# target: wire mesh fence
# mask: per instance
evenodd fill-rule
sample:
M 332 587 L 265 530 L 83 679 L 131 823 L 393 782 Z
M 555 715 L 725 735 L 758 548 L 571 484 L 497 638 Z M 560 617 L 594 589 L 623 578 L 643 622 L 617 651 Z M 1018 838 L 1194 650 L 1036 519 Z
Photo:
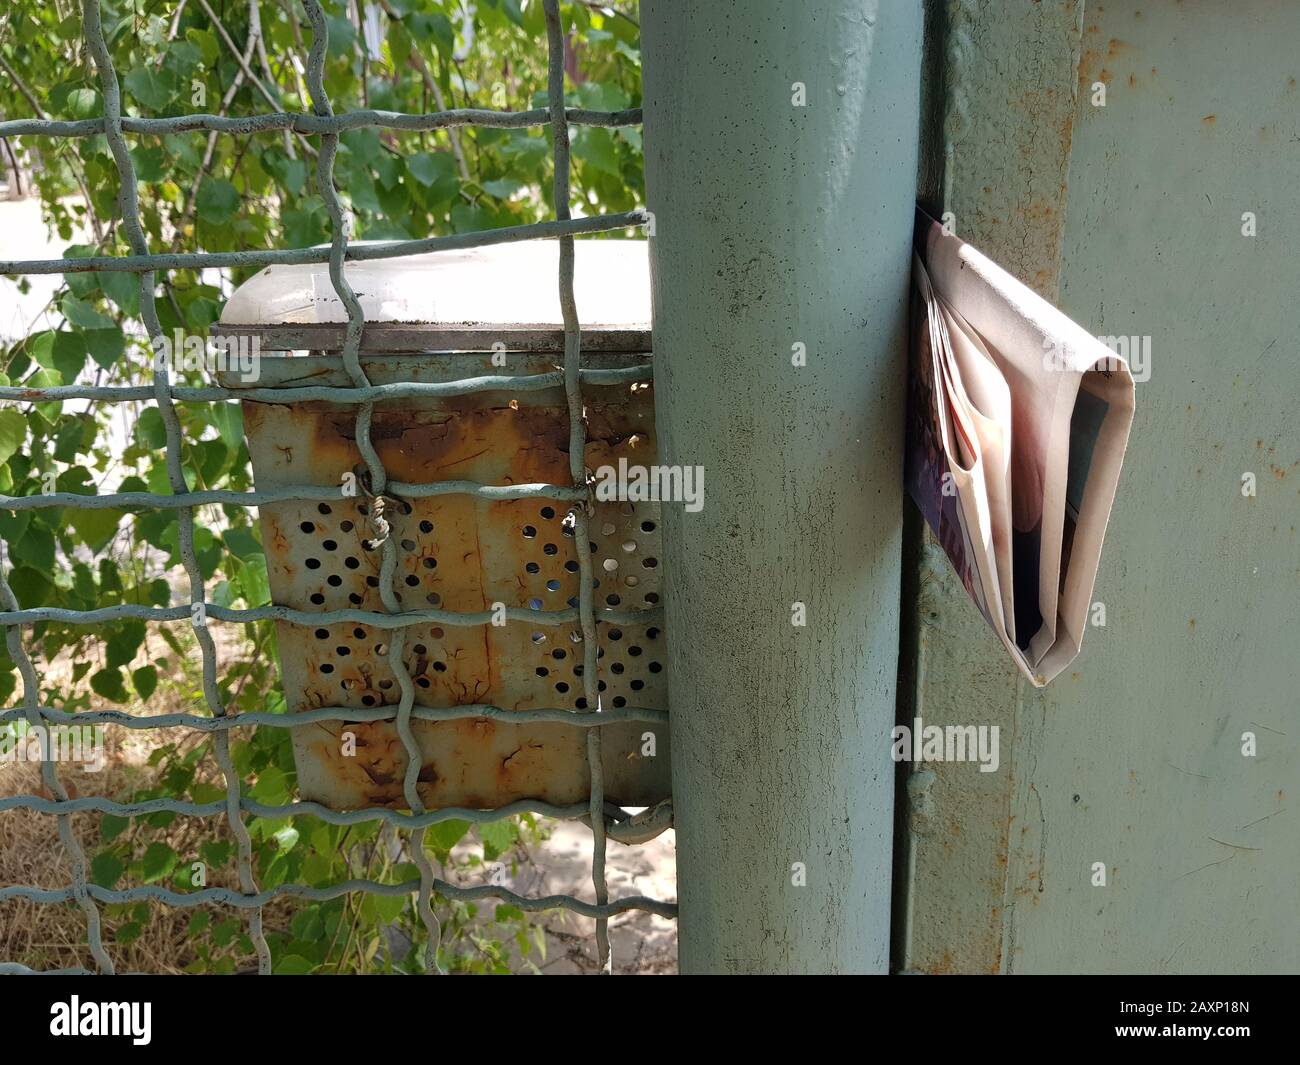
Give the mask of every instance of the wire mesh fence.
M 642 842 L 671 824 L 671 803 L 638 817 L 606 801 L 601 754 L 602 726 L 626 721 L 667 722 L 662 708 L 602 707 L 598 676 L 598 625 L 629 621 L 633 611 L 596 610 L 590 536 L 591 486 L 583 463 L 587 440 L 582 384 L 646 380 L 650 368 L 586 369 L 574 287 L 574 237 L 647 225 L 643 210 L 580 219 L 570 216 L 570 125 L 623 126 L 640 123 L 640 110 L 602 112 L 565 107 L 565 36 L 558 0 L 544 0 L 548 83 L 547 107 L 524 112 L 460 109 L 418 114 L 366 110 L 335 112 L 323 81 L 330 29 L 319 0 L 302 0 L 313 38 L 305 72 L 312 113 L 272 113 L 243 118 L 203 113 L 148 119 L 124 115 L 119 81 L 102 28 L 99 0 L 81 0 L 85 46 L 101 82 L 103 117 L 73 121 L 34 118 L 0 122 L 0 136 L 104 137 L 118 173 L 118 206 L 130 255 L 0 262 L 0 276 L 125 271 L 139 275 L 140 318 L 151 342 L 164 337 L 154 297 L 158 272 L 327 262 L 332 288 L 348 314 L 341 355 L 350 385 L 267 390 L 174 386 L 166 362 L 155 362 L 150 383 L 137 386 L 0 387 L 0 403 L 153 401 L 163 422 L 169 493 L 123 492 L 92 496 L 64 492 L 0 498 L 0 508 L 15 512 L 51 507 L 175 509 L 189 602 L 170 606 L 118 605 L 94 609 L 22 608 L 0 561 L 0 623 L 22 683 L 22 706 L 0 711 L 0 724 L 21 721 L 33 728 L 96 724 L 140 731 L 177 727 L 211 735 L 216 763 L 224 779 L 224 799 L 207 802 L 156 799 L 132 803 L 69 795 L 51 758 L 40 764 L 45 795 L 26 794 L 0 799 L 0 814 L 22 808 L 53 816 L 72 871 L 65 888 L 0 885 L 0 905 L 19 898 L 46 905 L 73 902 L 85 913 L 87 945 L 96 968 L 44 971 L 115 973 L 101 927 L 100 906 L 149 900 L 181 908 L 217 903 L 248 911 L 248 931 L 262 975 L 272 972 L 272 956 L 263 927 L 263 907 L 276 897 L 327 900 L 355 892 L 412 897 L 426 933 L 425 970 L 440 971 L 435 897 L 468 901 L 493 897 L 530 912 L 558 907 L 593 920 L 600 971 L 610 972 L 609 918 L 634 909 L 674 918 L 676 905 L 638 895 L 611 899 L 605 876 L 606 841 Z M 523 710 L 480 704 L 446 707 L 419 706 L 404 655 L 406 629 L 419 624 L 490 625 L 492 611 L 404 610 L 397 593 L 402 545 L 390 532 L 385 510 L 404 499 L 449 493 L 495 500 L 540 498 L 569 503 L 581 588 L 576 608 L 548 611 L 509 609 L 508 618 L 546 625 L 577 624 L 581 637 L 584 699 L 579 710 L 558 707 Z M 294 500 L 331 501 L 345 498 L 345 490 L 307 484 L 246 492 L 191 490 L 183 466 L 183 433 L 175 404 L 257 398 L 355 405 L 355 441 L 364 463 L 370 530 L 381 552 L 379 590 L 384 610 L 303 611 L 280 605 L 239 610 L 210 602 L 195 548 L 195 509 L 212 504 L 247 507 Z M 478 376 L 450 382 L 373 384 L 361 362 L 365 314 L 344 270 L 346 262 L 392 258 L 542 238 L 558 238 L 563 367 L 549 374 Z M 334 165 L 341 132 L 362 128 L 427 131 L 465 125 L 519 128 L 549 124 L 553 133 L 553 220 L 524 226 L 414 240 L 350 245 L 347 212 L 335 186 Z M 318 141 L 317 181 L 330 218 L 330 247 L 208 253 L 151 253 L 142 220 L 128 134 L 177 135 L 197 131 L 238 135 L 287 130 Z M 391 480 L 370 436 L 377 404 L 389 399 L 546 388 L 562 385 L 567 404 L 571 484 L 490 485 L 457 480 L 418 484 Z M 324 707 L 294 714 L 230 712 L 219 691 L 217 649 L 208 623 L 244 623 L 269 620 L 307 627 L 351 621 L 389 632 L 387 660 L 401 695 L 397 704 L 364 708 Z M 207 712 L 143 716 L 110 709 L 73 712 L 43 704 L 37 668 L 23 641 L 22 627 L 43 621 L 90 627 L 122 619 L 191 624 L 202 656 L 202 690 Z M 466 718 L 559 722 L 584 726 L 591 787 L 588 802 L 564 805 L 522 800 L 496 809 L 426 808 L 416 786 L 422 760 L 411 722 Z M 402 789 L 408 813 L 382 807 L 337 811 L 314 801 L 269 806 L 245 795 L 230 752 L 231 732 L 249 727 L 300 728 L 323 721 L 362 722 L 393 720 L 407 759 Z M 592 827 L 594 904 L 569 895 L 526 897 L 498 884 L 457 886 L 436 877 L 423 841 L 429 827 L 453 819 L 480 824 L 524 812 L 585 821 Z M 235 840 L 239 889 L 208 887 L 183 893 L 152 884 L 112 890 L 90 882 L 87 859 L 70 822 L 82 810 L 131 818 L 160 813 L 226 818 Z M 327 886 L 287 883 L 259 890 L 246 817 L 281 818 L 305 814 L 339 826 L 380 821 L 407 834 L 418 877 L 394 884 L 355 878 Z M 23 964 L 0 959 L 0 973 L 33 972 Z M 634 612 L 642 624 L 659 617 L 653 608 Z

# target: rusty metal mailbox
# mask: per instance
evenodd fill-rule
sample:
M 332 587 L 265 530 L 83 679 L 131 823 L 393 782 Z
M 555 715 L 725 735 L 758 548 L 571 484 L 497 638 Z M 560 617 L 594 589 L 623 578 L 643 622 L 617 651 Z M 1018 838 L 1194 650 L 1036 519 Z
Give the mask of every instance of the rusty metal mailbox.
M 563 355 L 563 332 L 555 288 L 557 244 L 539 241 L 385 261 L 349 262 L 346 274 L 366 313 L 360 362 L 374 385 L 554 373 Z M 363 463 L 355 441 L 356 403 L 276 401 L 271 392 L 313 385 L 350 386 L 341 356 L 346 316 L 323 266 L 271 266 L 238 288 L 213 332 L 256 338 L 261 355 L 254 380 L 225 372 L 221 384 L 257 395 L 241 402 L 257 491 L 297 484 L 336 488 Z M 403 611 L 491 612 L 496 604 L 541 613 L 578 605 L 579 576 L 568 503 L 544 496 L 501 500 L 455 490 L 430 496 L 396 497 L 385 513 L 398 548 L 397 597 Z M 562 385 L 379 400 L 370 435 L 393 483 L 470 482 L 481 485 L 570 484 L 568 411 Z M 504 624 L 418 624 L 406 630 L 405 657 L 419 707 L 497 706 L 509 712 L 551 707 L 584 713 L 580 625 L 508 621 Z M 584 728 L 558 721 L 514 723 L 499 714 L 412 722 L 423 760 L 417 789 L 425 807 L 495 808 L 523 798 L 568 805 L 588 799 L 590 784 Z M 661 577 L 658 502 L 595 502 L 589 525 L 596 607 L 629 615 L 625 623 L 598 618 L 601 710 L 667 709 L 662 622 L 642 623 L 636 614 L 658 614 Z M 380 554 L 373 543 L 365 491 L 338 500 L 275 502 L 259 508 L 273 603 L 309 612 L 384 611 L 379 592 Z M 310 625 L 276 622 L 282 679 L 288 711 L 396 706 L 401 693 L 387 662 L 387 629 L 357 623 Z M 321 721 L 293 731 L 300 796 L 339 809 L 402 805 L 406 754 L 391 718 L 366 722 Z M 578 311 L 597 324 L 583 329 L 583 367 L 595 371 L 647 364 L 650 352 L 648 274 L 644 242 L 577 242 Z M 656 459 L 652 385 L 600 378 L 583 382 L 587 424 L 586 466 L 650 465 Z M 669 796 L 668 730 L 633 718 L 601 726 L 605 795 L 618 806 L 650 806 Z M 655 733 L 654 757 L 644 756 L 646 731 Z

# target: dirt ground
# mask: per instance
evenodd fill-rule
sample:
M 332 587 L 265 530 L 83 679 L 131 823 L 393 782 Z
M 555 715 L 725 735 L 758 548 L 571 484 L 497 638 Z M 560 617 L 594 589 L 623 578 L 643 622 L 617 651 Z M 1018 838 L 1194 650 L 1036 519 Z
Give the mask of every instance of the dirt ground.
M 677 972 L 676 922 L 637 910 L 612 918 L 609 928 L 614 972 L 651 975 Z M 636 894 L 672 901 L 676 900 L 675 836 L 671 829 L 648 844 L 630 847 L 610 842 L 607 853 L 607 878 L 611 898 Z M 560 892 L 592 900 L 590 875 L 591 833 L 583 824 L 560 823 L 539 859 L 537 870 L 517 890 L 532 897 Z M 559 912 L 545 917 L 548 959 L 541 967 L 546 974 L 592 973 L 597 968 L 592 920 Z

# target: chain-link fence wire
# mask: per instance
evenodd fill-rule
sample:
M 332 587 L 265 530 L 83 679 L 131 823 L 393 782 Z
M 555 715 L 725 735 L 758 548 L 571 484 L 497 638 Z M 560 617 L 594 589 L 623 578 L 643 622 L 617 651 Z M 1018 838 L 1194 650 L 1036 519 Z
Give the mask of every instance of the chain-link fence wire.
M 24 720 L 28 726 L 110 725 L 137 730 L 183 727 L 212 735 L 215 759 L 225 781 L 225 799 L 202 804 L 165 798 L 126 804 L 97 797 L 70 798 L 51 757 L 41 760 L 42 783 L 49 797 L 27 794 L 0 799 L 0 812 L 23 808 L 55 816 L 71 868 L 71 885 L 49 891 L 26 885 L 0 886 L 0 904 L 13 898 L 51 904 L 75 901 L 85 914 L 88 946 L 98 972 L 111 975 L 116 968 L 104 944 L 98 905 L 152 900 L 179 908 L 218 903 L 250 911 L 248 932 L 262 974 L 270 974 L 273 960 L 262 926 L 262 908 L 277 897 L 327 901 L 355 891 L 388 896 L 412 895 L 426 932 L 425 969 L 440 972 L 434 896 L 466 902 L 495 896 L 529 912 L 558 907 L 594 920 L 600 972 L 610 972 L 609 917 L 634 909 L 674 918 L 676 905 L 637 895 L 610 900 L 605 871 L 607 837 L 643 842 L 671 823 L 671 804 L 661 804 L 648 817 L 634 818 L 604 800 L 600 726 L 631 720 L 666 723 L 666 711 L 650 708 L 602 709 L 598 691 L 597 623 L 628 622 L 633 612 L 595 609 L 589 523 L 591 490 L 584 464 L 587 435 L 581 384 L 646 380 L 650 367 L 585 371 L 574 289 L 574 236 L 647 225 L 644 210 L 574 220 L 569 209 L 571 124 L 617 127 L 641 123 L 641 111 L 600 112 L 565 107 L 565 35 L 558 0 L 543 0 L 547 39 L 548 107 L 518 113 L 464 108 L 417 114 L 365 110 L 335 113 L 323 82 L 329 29 L 319 0 L 302 0 L 313 36 L 306 75 L 313 113 L 270 113 L 245 118 L 203 114 L 140 119 L 123 115 L 120 87 L 102 27 L 99 0 L 82 0 L 84 37 L 105 102 L 103 118 L 70 121 L 37 118 L 0 122 L 0 136 L 105 137 L 119 177 L 118 203 L 129 256 L 0 262 L 0 276 L 122 270 L 140 275 L 140 317 L 156 352 L 164 335 L 154 302 L 158 271 L 328 262 L 330 281 L 348 316 L 342 355 L 351 388 L 232 389 L 173 387 L 165 360 L 155 360 L 149 386 L 0 387 L 0 401 L 24 403 L 75 399 L 108 402 L 153 400 L 164 423 L 169 494 L 130 492 L 92 496 L 57 492 L 36 496 L 0 496 L 0 508 L 17 511 L 48 507 L 176 509 L 180 556 L 188 581 L 190 603 L 165 607 L 122 605 L 90 610 L 21 607 L 7 579 L 0 540 L 0 623 L 22 682 L 22 707 L 0 711 L 0 723 Z M 405 629 L 422 624 L 490 625 L 493 612 L 402 611 L 396 595 L 400 546 L 387 533 L 383 501 L 454 493 L 489 499 L 549 498 L 570 503 L 581 583 L 578 607 L 551 611 L 509 609 L 506 618 L 545 625 L 578 624 L 583 646 L 585 709 L 545 708 L 517 711 L 494 706 L 416 707 L 414 686 L 403 657 Z M 384 612 L 345 610 L 311 613 L 280 606 L 236 610 L 208 603 L 194 544 L 194 510 L 209 504 L 252 506 L 294 500 L 339 501 L 344 490 L 302 485 L 250 492 L 189 490 L 182 465 L 182 432 L 175 403 L 237 399 L 356 404 L 355 439 L 366 469 L 373 533 L 381 545 L 380 593 Z M 558 238 L 564 356 L 562 372 L 521 376 L 491 375 L 449 382 L 373 385 L 360 362 L 364 312 L 345 275 L 344 262 L 398 257 L 542 238 Z M 550 124 L 553 136 L 553 221 L 475 233 L 349 246 L 348 216 L 334 184 L 333 168 L 341 132 L 362 127 L 424 132 L 465 125 L 517 128 Z M 246 135 L 275 130 L 319 138 L 316 178 L 332 224 L 330 247 L 241 252 L 151 254 L 140 218 L 137 183 L 126 134 L 174 135 L 198 131 Z M 376 404 L 386 400 L 553 387 L 562 383 L 567 401 L 572 485 L 488 485 L 460 480 L 417 485 L 391 481 L 370 437 Z M 210 620 L 231 623 L 271 620 L 313 626 L 352 621 L 391 631 L 388 661 L 401 692 L 397 706 L 356 709 L 329 707 L 297 714 L 230 713 L 220 697 Z M 22 641 L 21 626 L 45 621 L 88 626 L 127 618 L 159 622 L 190 621 L 202 654 L 202 687 L 208 715 L 183 713 L 146 717 L 108 710 L 71 713 L 42 705 L 36 668 Z M 492 810 L 425 808 L 416 786 L 422 760 L 411 722 L 474 718 L 585 725 L 590 788 L 589 802 L 564 806 L 523 800 Z M 232 729 L 250 727 L 300 728 L 323 720 L 361 722 L 393 719 L 407 758 L 403 790 L 409 813 L 377 808 L 338 812 L 311 801 L 269 806 L 244 797 L 229 749 Z M 480 824 L 524 812 L 587 821 L 593 832 L 593 904 L 569 895 L 528 898 L 495 883 L 466 888 L 437 879 L 423 844 L 428 827 L 453 818 Z M 179 892 L 152 885 L 113 890 L 88 882 L 86 856 L 72 829 L 71 815 L 82 810 L 135 818 L 163 812 L 192 816 L 225 815 L 235 838 L 239 887 Z M 340 826 L 378 820 L 406 832 L 419 877 L 397 885 L 356 878 L 321 888 L 289 882 L 264 891 L 257 887 L 246 815 L 269 818 L 310 815 Z M 26 965 L 0 960 L 0 973 L 32 972 Z M 659 611 L 636 611 L 634 620 L 652 624 Z

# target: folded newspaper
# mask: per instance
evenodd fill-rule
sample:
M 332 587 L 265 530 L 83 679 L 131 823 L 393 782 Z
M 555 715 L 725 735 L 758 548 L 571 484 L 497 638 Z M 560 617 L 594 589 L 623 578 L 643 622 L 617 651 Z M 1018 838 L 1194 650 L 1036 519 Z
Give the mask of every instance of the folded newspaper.
M 913 264 L 912 341 L 905 479 L 907 488 L 948 556 L 969 594 L 1023 673 L 1038 687 L 1046 685 L 1077 656 L 1089 617 L 1093 586 L 1134 411 L 1134 381 L 1125 360 L 990 260 L 919 210 Z

